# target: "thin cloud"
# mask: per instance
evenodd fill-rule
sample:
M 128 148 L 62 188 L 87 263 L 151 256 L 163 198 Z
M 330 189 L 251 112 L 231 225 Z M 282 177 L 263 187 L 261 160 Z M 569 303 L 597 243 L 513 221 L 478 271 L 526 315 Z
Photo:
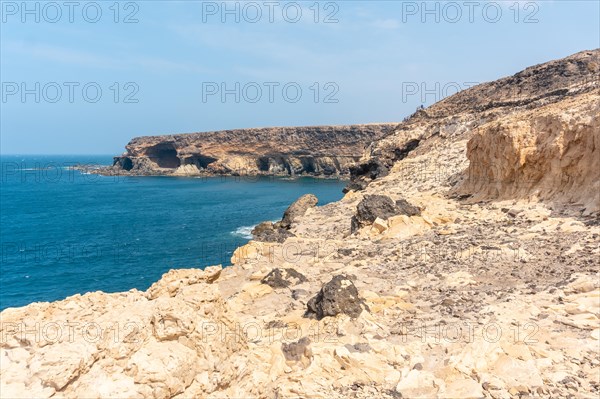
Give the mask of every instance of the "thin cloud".
M 84 51 L 43 44 L 35 44 L 22 41 L 8 41 L 3 44 L 3 51 L 11 52 L 20 55 L 64 64 L 105 69 L 118 69 L 137 68 L 141 67 L 148 69 L 159 71 L 170 71 L 200 73 L 207 73 L 209 70 L 198 65 L 173 61 L 161 58 L 143 56 L 109 57 Z

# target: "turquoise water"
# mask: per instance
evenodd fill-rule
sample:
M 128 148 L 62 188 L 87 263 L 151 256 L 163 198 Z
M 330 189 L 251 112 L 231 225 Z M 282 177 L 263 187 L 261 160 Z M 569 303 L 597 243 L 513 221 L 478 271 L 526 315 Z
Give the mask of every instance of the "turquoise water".
M 304 178 L 290 180 L 266 177 L 258 178 L 237 178 L 111 177 L 83 174 L 68 167 L 78 163 L 109 164 L 113 159 L 109 156 L 2 156 L 1 187 L 0 194 L 1 220 L 0 308 L 22 306 L 35 301 L 54 301 L 75 294 L 99 290 L 107 292 L 125 291 L 132 288 L 145 289 L 171 268 L 203 267 L 215 264 L 228 265 L 234 249 L 248 241 L 250 228 L 261 221 L 279 219 L 288 205 L 301 195 L 309 192 L 318 196 L 320 205 L 340 199 L 345 182 Z

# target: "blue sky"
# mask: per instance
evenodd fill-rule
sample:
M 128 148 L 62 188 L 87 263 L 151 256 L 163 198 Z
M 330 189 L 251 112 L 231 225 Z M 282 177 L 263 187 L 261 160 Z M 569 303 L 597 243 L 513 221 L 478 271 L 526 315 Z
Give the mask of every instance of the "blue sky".
M 61 2 L 28 2 L 24 11 L 22 1 L 1 1 L 1 9 L 1 154 L 118 154 L 133 136 L 204 131 L 251 127 L 362 123 L 400 121 L 422 103 L 428 105 L 460 88 L 510 75 L 528 66 L 600 46 L 600 9 L 597 1 L 547 1 L 467 2 L 345 1 L 268 2 L 132 1 L 76 1 L 72 7 Z

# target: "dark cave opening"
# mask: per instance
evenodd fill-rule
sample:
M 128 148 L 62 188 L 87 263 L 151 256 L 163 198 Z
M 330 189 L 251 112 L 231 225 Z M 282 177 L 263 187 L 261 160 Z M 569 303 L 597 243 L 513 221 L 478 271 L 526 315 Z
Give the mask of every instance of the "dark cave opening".
M 161 143 L 147 149 L 145 155 L 152 161 L 162 168 L 170 168 L 174 169 L 179 167 L 181 164 L 180 160 L 177 155 L 177 151 L 172 143 Z
M 310 174 L 314 174 L 316 170 L 314 158 L 308 157 L 310 158 L 302 158 L 301 161 L 303 168 L 303 172 L 306 173 Z
M 113 166 L 117 166 L 124 170 L 129 171 L 133 169 L 133 163 L 131 159 L 131 158 L 122 156 L 124 157 L 114 157 Z
M 259 157 L 257 161 L 259 171 L 268 172 L 270 164 L 269 159 L 268 157 Z
M 121 165 L 122 169 L 129 171 L 132 169 L 133 169 L 133 163 L 131 159 L 127 157 L 123 157 L 125 158 L 122 158 Z
M 397 161 L 404 159 L 408 154 L 419 146 L 420 140 L 416 139 L 414 139 L 409 141 L 403 146 L 405 147 L 395 149 L 394 152 L 395 157 L 394 160 Z
M 194 165 L 199 169 L 205 169 L 212 163 L 218 160 L 218 159 L 213 157 L 207 156 L 200 154 L 196 154 L 185 158 L 184 163 L 184 164 L 188 165 Z

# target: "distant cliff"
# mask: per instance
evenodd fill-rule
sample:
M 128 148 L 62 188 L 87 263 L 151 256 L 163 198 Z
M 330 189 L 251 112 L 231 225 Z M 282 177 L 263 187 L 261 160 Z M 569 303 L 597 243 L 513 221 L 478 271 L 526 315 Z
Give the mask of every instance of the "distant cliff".
M 398 124 L 394 123 L 335 126 L 281 127 L 228 130 L 213 132 L 137 137 L 129 142 L 123 155 L 114 158 L 113 166 L 98 170 L 102 174 L 163 175 L 186 176 L 220 174 L 248 174 L 332 176 L 348 174 L 350 166 L 360 159 L 367 145 L 393 132 Z

